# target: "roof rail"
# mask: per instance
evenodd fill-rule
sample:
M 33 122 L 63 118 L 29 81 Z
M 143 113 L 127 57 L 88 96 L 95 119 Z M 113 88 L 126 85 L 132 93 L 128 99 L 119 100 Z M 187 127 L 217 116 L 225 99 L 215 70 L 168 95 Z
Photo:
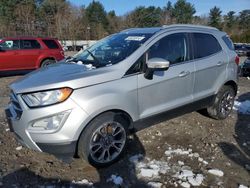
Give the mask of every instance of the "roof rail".
M 172 24 L 170 25 L 164 25 L 161 27 L 165 28 L 180 27 L 184 27 L 197 28 L 201 28 L 215 30 L 219 31 L 220 30 L 214 27 L 206 26 L 202 25 L 188 24 Z

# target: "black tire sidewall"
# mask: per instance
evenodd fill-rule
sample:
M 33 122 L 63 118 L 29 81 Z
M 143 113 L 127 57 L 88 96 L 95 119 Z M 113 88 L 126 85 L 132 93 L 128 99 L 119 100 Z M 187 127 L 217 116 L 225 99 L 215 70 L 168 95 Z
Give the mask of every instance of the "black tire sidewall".
M 215 105 L 217 113 L 218 119 L 223 119 L 227 118 L 230 113 L 231 113 L 232 109 L 231 110 L 225 117 L 220 111 L 220 103 L 221 105 L 223 95 L 227 92 L 229 92 L 233 95 L 234 99 L 236 94 L 235 93 L 235 92 L 231 86 L 223 86 L 221 89 L 221 90 L 218 94 L 216 98 L 216 102 Z
M 47 59 L 43 61 L 42 62 L 40 67 L 46 67 L 52 64 L 56 63 L 56 61 L 51 59 Z
M 112 112 L 108 112 L 100 115 L 93 119 L 84 129 L 81 134 L 78 143 L 78 154 L 79 156 L 90 164 L 96 167 L 103 167 L 108 166 L 112 164 L 118 160 L 122 155 L 124 152 L 127 145 L 128 128 L 128 124 L 126 120 L 120 115 Z M 89 147 L 93 132 L 97 129 L 103 124 L 107 122 L 110 122 L 113 121 L 120 123 L 122 125 L 126 132 L 126 139 L 125 144 L 121 152 L 116 158 L 111 161 L 107 163 L 99 163 L 97 162 L 91 157 Z

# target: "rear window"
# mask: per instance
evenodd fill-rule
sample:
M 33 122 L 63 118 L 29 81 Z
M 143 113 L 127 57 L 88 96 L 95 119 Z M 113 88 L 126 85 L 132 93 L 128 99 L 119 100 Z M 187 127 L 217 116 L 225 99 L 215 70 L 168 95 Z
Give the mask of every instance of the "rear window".
M 211 34 L 199 33 L 193 33 L 193 38 L 195 47 L 195 51 L 194 58 L 202 58 L 208 56 L 209 56 L 218 52 L 222 49 L 216 38 L 212 35 Z
M 41 47 L 38 41 L 36 40 L 21 40 L 21 49 L 40 49 Z
M 57 43 L 53 40 L 42 40 L 49 49 L 58 49 L 59 47 Z
M 222 37 L 223 40 L 227 46 L 230 50 L 235 50 L 234 47 L 233 43 L 229 37 L 225 35 L 225 36 Z

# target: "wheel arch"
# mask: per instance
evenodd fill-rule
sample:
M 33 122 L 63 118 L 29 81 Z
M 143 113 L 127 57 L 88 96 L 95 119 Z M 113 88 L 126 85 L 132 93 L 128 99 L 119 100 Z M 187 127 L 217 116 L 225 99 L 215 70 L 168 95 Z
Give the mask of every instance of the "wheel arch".
M 51 56 L 50 57 L 46 57 L 42 58 L 39 62 L 39 67 L 41 67 L 42 63 L 46 60 L 55 60 L 56 62 L 56 58 L 55 58 Z
M 121 115 L 128 124 L 128 129 L 131 130 L 133 129 L 133 120 L 131 116 L 130 117 L 129 113 L 121 109 L 110 109 L 105 111 L 104 111 L 97 114 L 93 116 L 79 132 L 80 132 L 80 133 L 77 138 L 77 141 L 75 151 L 75 156 L 79 157 L 78 156 L 78 148 L 79 140 L 83 132 L 89 125 L 94 119 L 106 113 L 110 113 L 109 112 Z
M 224 85 L 229 86 L 230 86 L 234 89 L 235 93 L 236 96 L 238 90 L 238 86 L 236 82 L 232 80 L 230 80 L 225 83 L 224 84 Z

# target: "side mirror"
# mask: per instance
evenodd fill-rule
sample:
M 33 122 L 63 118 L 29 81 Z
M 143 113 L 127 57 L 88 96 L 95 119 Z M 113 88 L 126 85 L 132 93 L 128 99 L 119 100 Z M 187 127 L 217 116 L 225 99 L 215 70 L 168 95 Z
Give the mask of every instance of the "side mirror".
M 144 75 L 145 78 L 151 80 L 153 79 L 153 75 L 154 71 L 164 71 L 168 70 L 169 66 L 170 66 L 170 62 L 164 59 L 160 58 L 152 58 L 147 61 L 147 69 Z

